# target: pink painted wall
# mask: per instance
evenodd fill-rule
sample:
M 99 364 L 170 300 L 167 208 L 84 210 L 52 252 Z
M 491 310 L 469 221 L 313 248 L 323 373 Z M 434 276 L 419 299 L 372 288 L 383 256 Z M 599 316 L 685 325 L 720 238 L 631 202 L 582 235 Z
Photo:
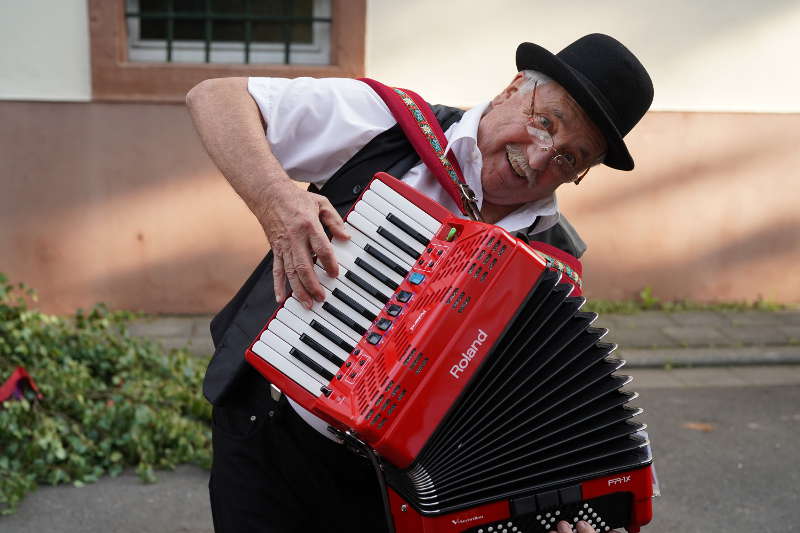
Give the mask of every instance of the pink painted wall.
M 155 313 L 198 313 L 215 311 L 232 295 L 268 247 L 259 226 L 212 165 L 194 133 L 183 105 L 133 104 L 0 102 L 0 249 L 0 271 L 39 290 L 42 308 L 52 312 L 68 312 L 103 300 L 113 306 Z M 800 114 L 650 113 L 628 140 L 638 165 L 631 174 L 596 168 L 579 187 L 564 186 L 560 204 L 591 246 L 585 258 L 587 293 L 590 297 L 615 298 L 630 297 L 648 285 L 663 299 L 727 300 L 764 298 L 784 302 L 800 302 L 800 212 L 797 207 L 800 134 Z

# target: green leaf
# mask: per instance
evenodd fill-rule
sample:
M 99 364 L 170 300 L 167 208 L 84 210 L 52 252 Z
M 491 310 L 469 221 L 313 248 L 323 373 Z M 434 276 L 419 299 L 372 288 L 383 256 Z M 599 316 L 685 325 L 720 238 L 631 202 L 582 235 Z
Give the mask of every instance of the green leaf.
M 33 377 L 45 398 L 40 400 L 30 393 L 22 400 L 5 402 L 0 412 L 0 516 L 13 513 L 23 498 L 39 484 L 70 483 L 77 487 L 92 482 L 105 475 L 118 475 L 126 468 L 134 467 L 145 482 L 156 482 L 156 469 L 189 462 L 208 468 L 210 464 L 210 407 L 200 396 L 202 374 L 207 362 L 190 356 L 184 351 L 167 352 L 154 342 L 130 336 L 128 330 L 130 321 L 140 315 L 123 311 L 113 311 L 103 304 L 66 318 L 45 314 L 29 307 L 35 296 L 34 292 L 23 284 L 13 284 L 0 272 L 0 383 L 18 366 L 24 366 Z

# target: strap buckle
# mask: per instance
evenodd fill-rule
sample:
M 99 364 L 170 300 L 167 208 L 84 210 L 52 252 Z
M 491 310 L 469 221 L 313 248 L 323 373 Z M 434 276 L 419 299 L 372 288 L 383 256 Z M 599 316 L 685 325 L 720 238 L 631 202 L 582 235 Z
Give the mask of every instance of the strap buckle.
M 467 216 L 472 220 L 481 222 L 482 218 L 477 205 L 476 196 L 473 190 L 465 183 L 458 183 L 459 190 L 461 197 L 462 203 L 466 211 Z

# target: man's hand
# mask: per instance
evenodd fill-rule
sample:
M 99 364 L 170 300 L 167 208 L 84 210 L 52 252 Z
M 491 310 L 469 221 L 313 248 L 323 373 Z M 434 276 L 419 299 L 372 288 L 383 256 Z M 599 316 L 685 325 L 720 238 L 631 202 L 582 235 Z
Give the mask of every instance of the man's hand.
M 577 533 L 597 533 L 595 529 L 587 523 L 583 521 L 578 521 L 576 529 Z M 557 526 L 557 532 L 549 532 L 552 533 L 571 533 L 572 529 L 568 522 L 564 521 L 560 521 Z M 620 533 L 615 530 L 608 533 Z
M 287 298 L 286 281 L 290 284 L 294 296 L 310 309 L 314 301 L 324 301 L 325 293 L 313 267 L 316 257 L 324 270 L 332 277 L 338 276 L 338 265 L 331 245 L 323 228 L 328 229 L 335 238 L 349 239 L 342 220 L 327 198 L 300 189 L 293 184 L 286 182 L 266 191 L 270 198 L 264 198 L 263 208 L 254 212 L 263 228 L 274 254 L 273 271 L 275 296 L 279 303 Z
M 207 151 L 222 173 L 260 222 L 273 250 L 274 256 L 273 274 L 276 299 L 282 302 L 286 297 L 285 283 L 287 279 L 295 296 L 309 309 L 314 300 L 324 300 L 324 292 L 313 268 L 315 255 L 331 277 L 339 274 L 332 247 L 323 230 L 328 227 L 334 237 L 348 239 L 341 218 L 326 198 L 299 189 L 291 180 L 272 152 L 265 136 L 266 123 L 262 123 L 260 110 L 247 90 L 247 78 L 208 79 L 194 87 L 187 95 L 187 104 L 196 128 Z

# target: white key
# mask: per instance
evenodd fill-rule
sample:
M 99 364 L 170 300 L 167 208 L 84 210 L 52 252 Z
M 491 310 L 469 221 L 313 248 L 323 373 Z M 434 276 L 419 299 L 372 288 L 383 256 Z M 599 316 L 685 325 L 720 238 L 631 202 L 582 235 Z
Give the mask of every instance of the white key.
M 400 267 L 406 270 L 405 276 L 408 270 L 408 266 L 403 260 L 399 258 L 382 246 L 376 241 L 370 239 L 360 231 L 353 226 L 349 226 L 349 233 L 351 237 L 351 241 L 355 243 L 360 249 L 365 249 L 367 244 L 370 245 Z
M 344 248 L 340 246 L 335 242 L 331 242 L 333 248 L 340 266 L 347 270 L 340 270 L 339 280 L 348 281 L 352 281 L 345 278 L 346 271 L 351 271 L 365 281 L 371 286 L 376 289 L 382 294 L 388 298 L 392 297 L 394 290 L 389 288 L 361 267 L 355 264 L 355 258 Z
M 329 340 L 287 309 L 283 308 L 277 313 L 276 317 L 288 326 L 298 334 L 305 334 L 333 353 L 337 357 L 342 360 L 341 366 L 350 354 Z M 309 350 L 314 350 L 309 346 L 302 344 Z M 302 351 L 307 352 L 300 347 L 297 347 Z
M 338 373 L 339 366 L 332 363 L 299 340 L 300 334 L 294 331 L 278 319 L 273 319 L 268 326 L 268 331 L 270 331 L 279 337 L 288 344 L 306 355 L 313 360 L 323 368 L 334 374 Z M 267 345 L 271 345 L 268 341 Z
M 379 313 L 384 305 L 376 300 L 362 289 L 350 281 L 345 279 L 344 275 L 347 269 L 340 266 L 340 278 L 334 278 L 329 276 L 320 266 L 315 264 L 314 268 L 324 288 L 328 289 L 328 292 L 332 293 L 334 289 L 338 288 L 342 290 L 351 297 L 376 315 Z
M 268 329 L 262 333 L 259 340 L 296 366 L 301 369 L 307 374 L 326 386 L 329 382 L 328 379 L 307 366 L 290 353 L 292 346 L 274 333 Z M 273 320 L 271 324 L 277 322 Z
M 404 233 L 401 229 L 390 222 L 386 220 L 385 216 L 368 204 L 364 202 L 360 202 L 355 205 L 355 210 L 377 226 L 382 226 L 403 241 L 402 242 L 419 253 L 424 252 L 425 246 Z
M 318 310 L 312 307 L 312 310 L 308 310 L 297 300 L 293 298 L 288 298 L 283 307 L 289 310 L 307 324 L 310 324 L 312 320 L 316 321 L 342 340 L 347 343 L 353 345 L 359 341 L 360 337 L 353 331 L 353 336 L 348 335 L 339 328 L 345 328 L 349 330 L 347 326 L 335 319 L 337 324 L 330 320 L 330 315 L 326 312 L 326 318 L 322 317 Z M 321 311 L 321 302 L 319 305 Z M 359 337 L 354 339 L 351 337 Z
M 302 368 L 294 364 L 295 358 L 292 362 L 286 358 L 260 340 L 253 345 L 252 351 L 262 358 L 282 373 L 316 397 L 321 396 L 321 387 L 328 384 L 320 381 L 315 377 L 307 373 L 307 368 Z
M 334 239 L 331 241 L 334 248 L 337 259 L 339 258 L 338 251 L 339 249 L 351 256 L 354 264 L 356 258 L 359 258 L 399 285 L 405 277 L 391 270 L 391 269 L 369 254 L 362 248 L 357 245 L 353 240 L 346 240 Z
M 416 231 L 426 237 L 430 241 L 433 237 L 435 233 L 429 230 L 418 223 L 414 219 L 408 215 L 398 206 L 394 206 L 388 202 L 372 190 L 367 190 L 362 197 L 361 201 L 365 201 L 379 212 L 385 215 L 392 213 Z
M 360 212 L 352 211 L 348 217 L 345 226 L 353 226 L 362 232 L 370 239 L 375 241 L 394 255 L 402 260 L 402 264 L 406 265 L 410 269 L 415 264 L 416 260 L 397 247 L 382 236 L 377 233 L 378 227 L 366 218 Z
M 382 182 L 378 180 L 374 180 L 369 189 L 374 191 L 386 200 L 392 205 L 396 206 L 434 234 L 439 230 L 442 225 L 441 223 L 404 197 L 399 193 Z

